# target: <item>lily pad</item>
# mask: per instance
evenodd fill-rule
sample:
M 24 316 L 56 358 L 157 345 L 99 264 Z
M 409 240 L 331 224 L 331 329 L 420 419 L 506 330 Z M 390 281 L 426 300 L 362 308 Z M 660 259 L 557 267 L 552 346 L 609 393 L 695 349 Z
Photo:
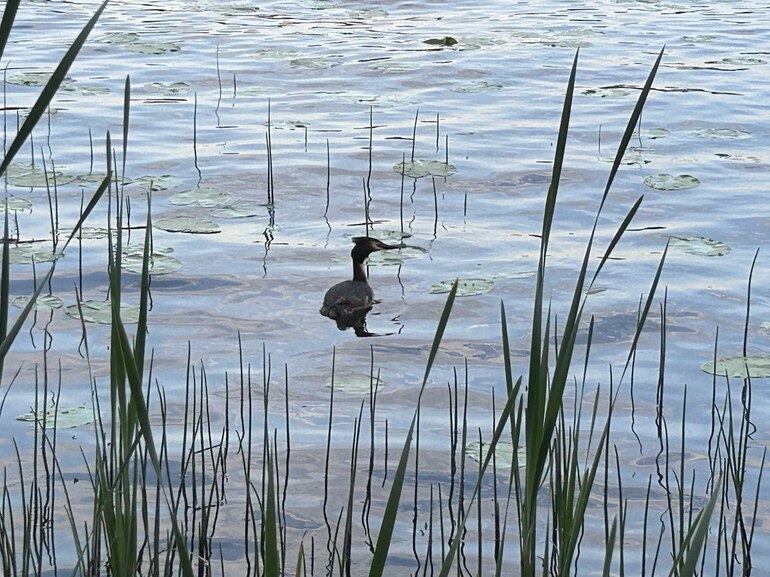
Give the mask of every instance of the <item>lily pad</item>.
M 111 301 L 100 301 L 88 300 L 81 303 L 83 318 L 86 322 L 102 324 L 110 324 L 112 319 Z M 122 322 L 128 324 L 133 324 L 138 322 L 139 316 L 139 310 L 138 306 L 121 304 L 120 309 L 120 314 Z M 76 319 L 80 319 L 80 314 L 77 304 L 67 306 L 65 310 L 66 314 L 71 317 Z
M 720 60 L 721 63 L 726 64 L 736 65 L 743 66 L 751 66 L 765 64 L 768 62 L 763 59 L 758 58 L 746 57 L 727 57 Z
M 370 63 L 369 66 L 371 69 L 394 73 L 409 72 L 417 70 L 422 66 L 419 63 L 415 62 L 402 61 L 390 59 L 385 60 L 381 60 Z
M 331 68 L 334 65 L 326 59 L 321 57 L 301 57 L 299 58 L 295 58 L 289 61 L 290 66 L 297 68 L 301 68 L 313 70 L 319 70 Z
M 259 213 L 250 208 L 239 206 L 234 206 L 222 206 L 212 211 L 212 215 L 219 218 L 233 219 L 244 218 L 249 218 L 259 216 Z
M 85 83 L 75 82 L 61 88 L 61 92 L 77 93 L 86 96 L 110 94 L 111 90 L 106 86 L 94 83 Z
M 47 83 L 51 76 L 51 72 L 41 71 L 27 71 L 10 76 L 7 80 L 9 84 L 21 86 L 29 86 L 42 87 Z M 71 77 L 65 77 L 62 83 L 62 88 L 63 88 L 69 85 L 74 81 Z
M 179 178 L 171 175 L 161 175 L 157 176 L 145 175 L 132 180 L 131 184 L 145 189 L 145 190 L 149 188 L 152 182 L 152 192 L 161 191 L 176 187 L 182 184 L 183 181 Z
M 495 449 L 495 463 L 498 468 L 510 468 L 513 463 L 514 450 L 512 443 L 502 442 L 497 442 Z M 486 458 L 489 444 L 476 441 L 469 443 L 466 447 L 466 455 L 477 463 Z M 517 454 L 519 466 L 524 467 L 526 460 L 526 448 L 520 447 Z
M 74 407 L 56 407 L 49 408 L 44 414 L 42 410 L 37 412 L 33 411 L 17 416 L 15 420 L 30 422 L 40 422 L 45 415 L 45 423 L 46 427 L 71 428 L 82 426 L 93 422 L 94 416 L 93 409 L 84 406 Z
M 78 235 L 81 239 L 88 240 L 97 240 L 107 238 L 109 233 L 108 229 L 104 227 L 82 226 L 74 238 L 78 239 Z M 60 228 L 59 233 L 59 238 L 68 238 L 72 231 L 71 229 L 64 230 Z M 113 229 L 113 235 L 116 233 Z
M 154 227 L 170 232 L 178 232 L 194 234 L 215 234 L 221 231 L 220 227 L 216 222 L 203 218 L 192 216 L 183 216 L 170 217 L 159 219 L 154 223 Z
M 455 173 L 457 168 L 453 165 L 437 160 L 429 160 L 415 159 L 417 160 L 400 162 L 393 167 L 396 172 L 412 178 L 421 178 L 427 176 L 447 177 Z
M 450 36 L 446 36 L 442 38 L 431 38 L 424 41 L 425 44 L 433 45 L 434 46 L 451 47 L 459 43 L 455 38 Z
M 182 267 L 182 262 L 178 259 L 169 255 L 174 250 L 171 248 L 163 248 L 155 246 L 149 260 L 149 273 L 157 275 L 168 274 L 175 272 Z M 142 274 L 143 264 L 143 247 L 137 246 L 135 247 L 130 247 L 123 253 L 123 268 L 128 271 L 138 274 Z
M 662 174 L 650 175 L 644 178 L 644 184 L 649 187 L 657 190 L 670 191 L 694 188 L 700 184 L 699 179 L 694 176 L 686 174 L 678 175 Z
M 460 279 L 458 284 L 457 297 L 468 296 L 474 296 L 490 292 L 495 286 L 493 280 L 483 279 Z M 444 294 L 450 292 L 455 280 L 446 280 L 434 285 L 433 284 L 429 292 L 432 294 Z
M 625 97 L 630 95 L 632 93 L 628 90 L 623 88 L 593 88 L 591 89 L 587 89 L 582 92 L 583 95 L 589 95 L 598 96 L 602 98 L 609 97 Z
M 51 294 L 46 295 L 41 295 L 37 298 L 34 306 L 32 307 L 36 310 L 45 311 L 51 311 L 60 308 L 64 304 L 61 298 Z M 13 302 L 14 306 L 20 308 L 24 308 L 30 300 L 30 296 L 25 295 L 16 298 Z
M 102 36 L 98 41 L 103 43 L 115 45 L 119 46 L 131 52 L 145 54 L 162 54 L 170 52 L 176 52 L 181 49 L 179 45 L 172 42 L 167 42 L 151 40 L 144 40 L 139 34 L 131 32 L 111 32 Z
M 692 135 L 698 138 L 721 140 L 742 140 L 751 138 L 751 133 L 747 131 L 737 129 L 725 128 L 706 128 L 693 131 Z
M 38 243 L 33 244 L 20 244 L 12 247 L 9 253 L 10 263 L 15 264 L 30 264 L 34 261 L 35 263 L 52 262 L 55 260 L 56 256 L 49 246 Z
M 416 246 L 408 246 L 398 249 L 379 251 L 374 253 L 369 256 L 368 263 L 373 266 L 379 266 L 398 265 L 406 261 L 421 257 L 428 253 L 427 249 Z
M 706 363 L 701 367 L 704 372 L 719 376 L 726 376 L 736 378 L 759 378 L 770 377 L 770 356 L 756 355 L 758 356 L 736 356 L 717 360 L 715 368 L 713 361 Z
M 485 81 L 474 81 L 458 85 L 452 88 L 452 91 L 459 93 L 479 93 L 499 90 L 504 87 L 500 84 L 491 84 Z
M 193 206 L 211 208 L 226 206 L 232 201 L 232 195 L 228 192 L 221 189 L 205 187 L 180 192 L 172 196 L 169 201 L 171 204 L 183 206 Z
M 672 237 L 670 244 L 671 247 L 693 255 L 702 256 L 722 256 L 728 254 L 731 250 L 730 246 L 721 241 L 710 239 L 703 237 Z
M 58 185 L 60 185 L 72 182 L 73 178 L 65 176 L 62 172 L 54 172 L 49 171 L 47 173 L 41 168 L 31 172 L 20 175 L 10 180 L 10 184 L 17 187 L 27 187 L 32 188 L 49 186 L 53 188 L 54 182 Z
M 188 84 L 184 82 L 179 81 L 177 82 L 156 82 L 145 84 L 145 89 L 149 92 L 166 96 L 172 96 L 187 95 L 192 91 L 192 87 Z
M 372 376 L 365 374 L 351 374 L 353 375 L 342 376 L 336 375 L 333 382 L 334 390 L 347 393 L 351 393 L 362 394 L 369 393 L 371 386 L 381 389 L 384 384 L 383 379 L 376 376 Z M 331 378 L 327 383 L 327 387 L 331 387 L 332 383 Z
M 0 210 L 11 212 L 31 212 L 32 204 L 29 200 L 13 196 L 10 196 L 0 202 Z

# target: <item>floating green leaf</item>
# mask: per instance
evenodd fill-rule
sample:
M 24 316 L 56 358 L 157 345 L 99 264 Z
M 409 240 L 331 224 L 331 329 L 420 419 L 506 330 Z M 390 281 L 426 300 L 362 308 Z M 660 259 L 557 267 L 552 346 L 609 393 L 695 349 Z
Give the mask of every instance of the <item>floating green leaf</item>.
M 110 32 L 101 37 L 98 42 L 119 46 L 131 52 L 145 54 L 162 54 L 170 52 L 176 52 L 180 50 L 180 45 L 171 42 L 153 41 L 143 40 L 139 34 L 131 32 Z
M 25 187 L 33 188 L 50 186 L 52 189 L 55 181 L 57 185 L 66 184 L 72 182 L 73 178 L 65 176 L 62 172 L 53 172 L 49 171 L 46 173 L 41 167 L 32 172 L 22 174 L 10 180 L 11 185 L 19 187 Z
M 677 249 L 690 254 L 701 256 L 722 256 L 729 253 L 731 249 L 728 245 L 721 241 L 710 239 L 703 237 L 671 237 L 670 248 Z
M 314 70 L 318 70 L 331 68 L 334 65 L 326 59 L 321 57 L 301 57 L 292 59 L 289 63 L 292 67 L 309 69 Z
M 193 216 L 183 216 L 169 217 L 156 220 L 154 226 L 168 232 L 178 232 L 194 234 L 212 234 L 219 233 L 221 230 L 217 223 L 204 218 Z
M 58 297 L 49 293 L 48 295 L 41 295 L 35 300 L 35 304 L 33 306 L 36 310 L 45 311 L 49 311 L 61 308 L 63 301 Z M 28 304 L 30 297 L 26 295 L 15 298 L 13 302 L 14 306 L 23 309 Z
M 161 175 L 157 176 L 145 175 L 137 178 L 132 181 L 133 185 L 146 189 L 152 184 L 152 191 L 156 192 L 176 187 L 182 184 L 183 181 L 179 178 L 171 175 Z
M 82 426 L 93 422 L 94 416 L 93 409 L 84 406 L 64 408 L 55 406 L 44 411 L 33 411 L 17 416 L 15 420 L 30 422 L 41 422 L 45 416 L 45 423 L 46 427 L 71 428 Z
M 457 297 L 466 296 L 474 296 L 490 292 L 495 286 L 493 280 L 481 279 L 460 279 L 458 284 L 457 293 Z M 432 294 L 441 294 L 450 293 L 455 281 L 451 280 L 446 280 L 434 285 L 433 284 L 429 292 Z
M 7 80 L 8 84 L 23 86 L 30 86 L 41 87 L 46 85 L 51 76 L 51 72 L 37 71 L 27 71 L 10 76 Z M 69 77 L 65 77 L 62 81 L 60 88 L 63 89 L 72 83 L 73 79 Z
M 417 246 L 408 246 L 403 248 L 376 252 L 369 256 L 368 263 L 373 266 L 379 266 L 398 265 L 408 260 L 423 257 L 429 250 Z
M 35 263 L 52 262 L 55 260 L 56 256 L 50 247 L 37 243 L 35 244 L 20 244 L 12 247 L 9 253 L 10 263 L 15 264 L 30 264 L 34 261 Z
M 650 175 L 644 178 L 644 184 L 649 187 L 658 190 L 669 191 L 693 188 L 700 184 L 699 179 L 694 176 L 686 174 L 678 175 L 662 174 Z
M 192 90 L 191 86 L 184 82 L 179 81 L 177 82 L 156 82 L 145 84 L 145 89 L 149 92 L 166 96 L 176 96 L 189 94 Z
M 427 160 L 415 159 L 417 160 L 400 162 L 393 167 L 396 172 L 412 178 L 421 178 L 427 176 L 447 177 L 455 173 L 457 168 L 453 165 L 437 160 Z
M 512 466 L 514 453 L 512 444 L 505 442 L 498 442 L 494 452 L 497 468 L 509 468 Z M 488 443 L 476 441 L 466 445 L 466 453 L 468 457 L 477 462 L 485 458 L 488 450 Z M 524 466 L 526 459 L 526 448 L 520 447 L 518 451 L 518 457 L 519 467 Z
M 10 196 L 0 202 L 0 211 L 17 212 L 31 212 L 32 204 L 29 200 L 13 196 Z
M 232 195 L 228 192 L 221 189 L 206 187 L 202 187 L 191 190 L 180 192 L 172 196 L 169 202 L 174 205 L 203 207 L 208 208 L 222 207 L 228 205 L 232 200 Z
M 156 275 L 168 274 L 178 271 L 182 266 L 182 262 L 176 258 L 169 255 L 174 249 L 154 246 L 152 255 L 149 260 L 149 273 Z M 143 246 L 132 246 L 127 248 L 123 254 L 123 268 L 128 271 L 138 274 L 142 273 L 144 257 L 144 250 Z
M 611 87 L 601 88 L 587 89 L 582 92 L 583 95 L 589 95 L 598 96 L 603 98 L 608 97 L 623 97 L 628 96 L 632 93 L 628 90 L 623 88 Z
M 224 206 L 213 210 L 211 214 L 218 218 L 234 219 L 245 218 L 249 218 L 259 216 L 258 212 L 248 207 L 236 206 Z
M 425 44 L 434 45 L 434 46 L 451 47 L 459 43 L 455 38 L 450 36 L 446 36 L 442 38 L 431 38 L 424 41 Z
M 744 57 L 728 57 L 721 59 L 720 63 L 729 64 L 743 66 L 752 66 L 766 64 L 767 62 L 766 60 L 758 58 Z
M 102 324 L 110 324 L 112 319 L 112 311 L 110 301 L 100 301 L 88 300 L 81 303 L 83 319 L 87 322 Z M 139 316 L 139 307 L 132 305 L 121 304 L 120 309 L 121 320 L 125 324 L 133 324 L 138 322 Z M 65 311 L 68 316 L 76 319 L 80 319 L 80 313 L 77 304 L 66 307 Z
M 485 81 L 472 81 L 474 82 L 469 82 L 453 87 L 451 90 L 458 93 L 478 93 L 490 91 L 494 91 L 502 89 L 504 85 L 498 84 L 491 84 Z
M 751 138 L 751 132 L 743 130 L 727 128 L 707 128 L 693 131 L 692 135 L 698 138 L 721 140 L 742 140 Z
M 365 374 L 353 374 L 344 376 L 335 376 L 333 382 L 334 390 L 347 393 L 361 394 L 368 393 L 371 387 L 383 388 L 384 383 L 383 379 Z M 327 387 L 332 387 L 332 380 L 327 381 Z
M 716 363 L 716 369 L 713 362 L 708 362 L 702 365 L 702 370 L 710 374 L 714 374 L 718 376 L 726 376 L 734 378 L 759 378 L 770 377 L 770 356 L 756 355 L 758 356 L 738 356 L 720 359 Z

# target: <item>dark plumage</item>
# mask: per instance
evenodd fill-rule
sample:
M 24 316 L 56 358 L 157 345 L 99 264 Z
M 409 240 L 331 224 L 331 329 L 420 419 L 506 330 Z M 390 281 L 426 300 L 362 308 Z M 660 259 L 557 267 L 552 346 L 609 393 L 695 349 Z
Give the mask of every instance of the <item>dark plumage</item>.
M 364 262 L 371 253 L 376 251 L 403 248 L 403 243 L 395 245 L 388 245 L 377 239 L 369 237 L 356 237 L 352 239 L 355 244 L 351 252 L 351 256 L 353 263 L 353 279 L 341 282 L 331 287 L 325 294 L 323 305 L 320 310 L 321 315 L 337 321 L 338 328 L 344 329 L 355 325 L 350 321 L 362 319 L 374 303 L 374 291 L 368 283 Z

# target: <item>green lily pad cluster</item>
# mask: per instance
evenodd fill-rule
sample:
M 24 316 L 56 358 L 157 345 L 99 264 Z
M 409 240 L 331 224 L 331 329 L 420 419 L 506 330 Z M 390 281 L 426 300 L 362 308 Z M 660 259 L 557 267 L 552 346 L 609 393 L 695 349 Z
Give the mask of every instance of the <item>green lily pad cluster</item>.
M 703 237 L 672 237 L 670 243 L 671 248 L 680 250 L 687 253 L 699 256 L 722 256 L 728 254 L 731 250 L 730 246 L 721 241 L 710 239 Z
M 45 427 L 69 428 L 73 428 L 92 423 L 94 419 L 94 413 L 92 408 L 83 406 L 71 407 L 64 407 L 54 406 L 45 411 L 30 411 L 16 417 L 17 421 L 41 423 L 45 419 Z
M 458 40 L 450 36 L 446 36 L 441 38 L 431 38 L 423 41 L 425 42 L 423 43 L 434 46 L 446 47 L 450 47 L 454 46 L 458 44 Z
M 157 219 L 154 223 L 155 227 L 168 232 L 199 234 L 215 234 L 221 232 L 220 226 L 215 222 L 209 219 L 201 217 L 181 215 L 179 216 Z
M 0 211 L 6 212 L 31 212 L 32 204 L 29 200 L 13 196 L 9 196 L 0 203 Z
M 643 179 L 644 184 L 649 187 L 658 190 L 665 191 L 669 191 L 689 189 L 697 186 L 701 183 L 698 178 L 687 174 L 675 175 L 665 174 L 649 175 Z
M 416 159 L 412 161 L 405 161 L 398 163 L 393 167 L 396 172 L 412 178 L 422 178 L 427 176 L 446 177 L 456 173 L 456 166 L 437 160 L 430 160 Z
M 455 294 L 459 297 L 481 295 L 489 292 L 493 289 L 495 285 L 493 281 L 487 279 L 477 278 L 475 279 L 459 279 L 457 293 Z M 455 280 L 445 280 L 433 285 L 430 290 L 430 294 L 444 294 L 450 292 L 454 284 Z
M 149 273 L 156 275 L 168 274 L 178 271 L 182 266 L 182 262 L 178 259 L 169 255 L 174 249 L 154 246 L 153 251 L 149 259 Z M 126 248 L 123 254 L 122 264 L 124 269 L 137 274 L 142 274 L 144 258 L 144 251 L 143 246 L 134 245 Z
M 62 299 L 52 294 L 41 295 L 37 298 L 33 307 L 35 310 L 42 311 L 50 311 L 61 308 L 63 304 Z M 21 296 L 14 299 L 13 304 L 17 307 L 23 309 L 30 301 L 31 297 L 27 295 Z
M 202 187 L 181 192 L 174 194 L 169 201 L 172 204 L 180 206 L 193 206 L 207 208 L 216 208 L 228 205 L 232 200 L 232 195 L 228 192 L 222 189 L 207 187 Z
M 77 304 L 67 306 L 65 309 L 66 314 L 71 317 L 76 319 L 80 319 L 80 311 L 82 309 L 83 320 L 87 322 L 102 324 L 110 324 L 112 320 L 112 311 L 110 301 L 103 301 L 87 300 L 80 303 L 80 310 Z M 133 324 L 138 322 L 139 318 L 139 306 L 121 304 L 120 311 L 121 320 L 127 324 Z
M 100 42 L 118 46 L 128 51 L 136 53 L 156 55 L 180 51 L 181 47 L 177 43 L 152 40 L 146 40 L 136 33 L 132 32 L 111 32 L 102 36 L 99 40 Z
M 502 442 L 498 442 L 495 447 L 494 455 L 495 457 L 495 463 L 497 468 L 509 468 L 513 465 L 514 449 L 512 443 Z M 477 441 L 469 443 L 466 447 L 466 453 L 468 457 L 477 462 L 480 462 L 486 458 L 489 448 L 489 444 Z M 520 466 L 524 466 L 526 459 L 526 449 L 522 447 L 518 450 L 517 458 Z
M 760 355 L 754 356 L 738 356 L 720 359 L 716 361 L 715 365 L 713 361 L 705 363 L 701 368 L 704 372 L 718 376 L 726 376 L 732 378 L 761 378 L 770 377 L 770 356 Z
M 384 383 L 383 379 L 378 377 L 365 374 L 352 374 L 340 376 L 338 375 L 334 377 L 333 384 L 334 390 L 347 393 L 362 394 L 369 393 L 371 387 L 375 387 L 379 389 L 383 387 Z M 327 387 L 332 387 L 332 380 L 327 381 Z

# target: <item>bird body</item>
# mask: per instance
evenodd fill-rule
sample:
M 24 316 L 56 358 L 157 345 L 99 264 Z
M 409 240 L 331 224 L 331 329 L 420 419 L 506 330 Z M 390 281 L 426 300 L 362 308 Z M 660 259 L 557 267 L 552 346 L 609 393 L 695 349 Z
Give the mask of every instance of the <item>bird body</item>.
M 326 292 L 320 314 L 337 321 L 338 328 L 342 330 L 354 325 L 351 321 L 360 322 L 374 303 L 374 292 L 368 281 L 364 261 L 374 251 L 402 248 L 404 244 L 389 245 L 377 239 L 369 237 L 356 237 L 352 239 L 355 244 L 351 252 L 351 256 L 353 263 L 353 279 L 341 282 L 333 286 Z

